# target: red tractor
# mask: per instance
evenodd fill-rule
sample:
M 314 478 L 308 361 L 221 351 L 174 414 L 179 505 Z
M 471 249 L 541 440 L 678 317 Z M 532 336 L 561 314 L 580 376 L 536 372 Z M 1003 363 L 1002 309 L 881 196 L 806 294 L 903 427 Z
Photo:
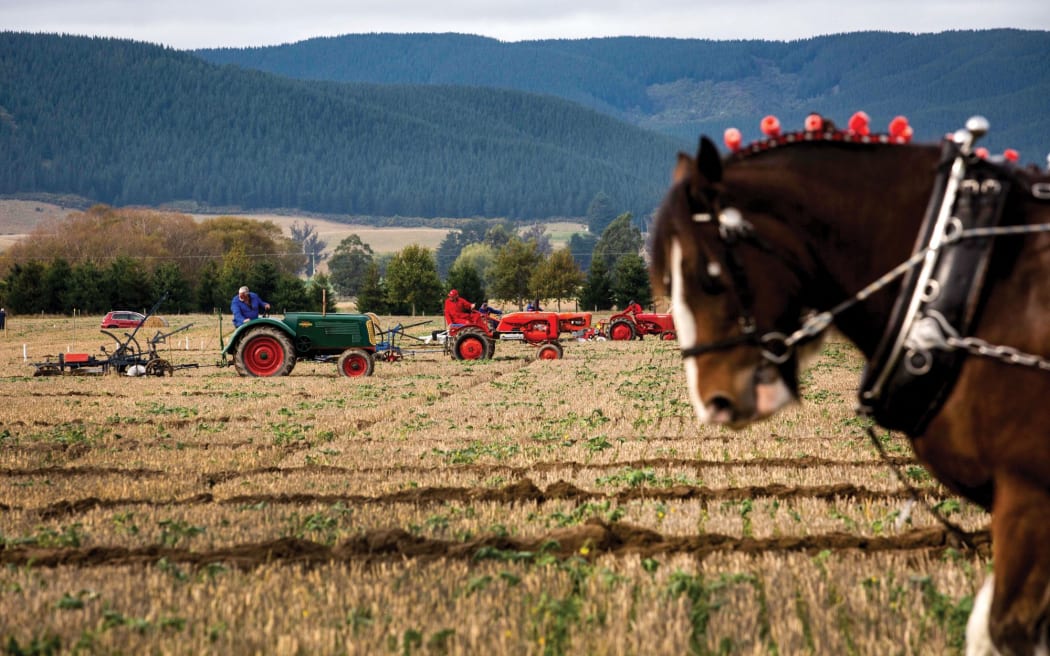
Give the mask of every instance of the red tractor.
M 591 327 L 591 321 L 592 315 L 588 312 L 558 312 L 559 328 L 560 332 L 575 334 Z
M 526 343 L 538 347 L 536 358 L 541 359 L 561 359 L 564 350 L 558 340 L 562 328 L 557 312 L 520 312 L 504 314 L 493 328 L 486 316 L 476 312 L 471 313 L 469 321 L 453 324 L 448 329 L 446 348 L 453 358 L 459 360 L 489 359 L 494 356 L 496 341 L 513 341 Z
M 673 317 L 671 314 L 649 313 L 642 312 L 638 313 L 623 312 L 610 317 L 608 331 L 609 340 L 629 340 L 647 335 L 658 335 L 661 340 L 676 340 L 676 335 Z

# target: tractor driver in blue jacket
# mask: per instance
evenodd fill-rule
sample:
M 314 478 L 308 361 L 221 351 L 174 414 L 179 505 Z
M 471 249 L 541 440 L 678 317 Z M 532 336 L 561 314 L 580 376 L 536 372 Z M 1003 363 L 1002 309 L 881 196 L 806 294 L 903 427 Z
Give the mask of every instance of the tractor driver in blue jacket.
M 502 316 L 503 312 L 502 311 L 492 307 L 487 303 L 487 299 L 477 305 L 475 309 L 485 317 L 490 326 L 491 330 L 496 330 L 499 322 L 498 319 Z
M 242 286 L 239 290 L 237 295 L 231 300 L 231 310 L 233 314 L 233 322 L 235 327 L 239 327 L 244 322 L 258 317 L 262 311 L 267 311 L 271 308 L 270 304 L 261 299 L 259 295 L 249 291 L 248 286 Z

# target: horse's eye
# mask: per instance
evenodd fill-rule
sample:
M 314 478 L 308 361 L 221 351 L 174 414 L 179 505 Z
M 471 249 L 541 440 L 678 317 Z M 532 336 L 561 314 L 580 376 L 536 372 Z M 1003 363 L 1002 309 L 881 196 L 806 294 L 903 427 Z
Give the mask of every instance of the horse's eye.
M 721 265 L 716 261 L 711 260 L 707 262 L 702 271 L 699 271 L 697 277 L 702 290 L 709 295 L 718 295 L 725 291 L 725 286 L 721 278 L 722 269 Z

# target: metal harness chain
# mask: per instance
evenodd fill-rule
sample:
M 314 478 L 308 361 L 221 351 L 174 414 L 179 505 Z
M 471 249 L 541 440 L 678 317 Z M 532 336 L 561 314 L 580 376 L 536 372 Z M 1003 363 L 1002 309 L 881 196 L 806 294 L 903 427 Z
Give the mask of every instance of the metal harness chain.
M 1012 347 L 1000 345 L 994 345 L 975 337 L 959 337 L 949 336 L 946 341 L 947 346 L 964 350 L 973 355 L 991 358 L 1008 364 L 1035 367 L 1045 371 L 1050 371 L 1050 360 L 1043 357 L 1022 352 Z
M 1038 225 L 977 228 L 961 230 L 947 236 L 940 246 L 920 251 L 845 301 L 828 310 L 807 319 L 800 328 L 783 341 L 788 352 L 798 343 L 818 336 L 830 326 L 834 317 L 881 289 L 924 260 L 927 254 L 942 247 L 965 239 L 1017 235 L 1050 232 L 1050 224 L 1036 224 Z M 1039 356 L 1025 353 L 1011 347 L 994 345 L 975 337 L 959 337 L 951 334 L 939 348 L 961 348 L 973 355 L 993 358 L 1011 364 L 1036 367 L 1050 372 L 1050 360 Z
M 891 469 L 898 481 L 918 504 L 930 514 L 950 533 L 954 535 L 961 545 L 970 548 L 975 547 L 971 534 L 954 522 L 948 519 L 936 508 L 932 506 L 928 502 L 911 483 L 887 453 L 872 427 L 868 426 L 866 430 L 869 438 L 881 458 Z

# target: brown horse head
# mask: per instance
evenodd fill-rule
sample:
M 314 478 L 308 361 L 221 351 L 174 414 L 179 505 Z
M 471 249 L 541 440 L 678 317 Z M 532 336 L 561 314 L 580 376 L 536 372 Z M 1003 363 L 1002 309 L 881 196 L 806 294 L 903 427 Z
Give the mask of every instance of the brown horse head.
M 659 210 L 653 236 L 651 271 L 655 288 L 670 296 L 679 342 L 682 346 L 689 398 L 698 416 L 705 421 L 738 427 L 769 416 L 798 397 L 797 362 L 793 355 L 781 351 L 779 341 L 799 326 L 805 272 L 810 269 L 804 250 L 760 204 L 741 204 L 723 183 L 723 165 L 715 145 L 704 136 L 695 158 L 680 153 L 669 193 Z M 774 237 L 778 246 L 775 252 L 766 244 Z

